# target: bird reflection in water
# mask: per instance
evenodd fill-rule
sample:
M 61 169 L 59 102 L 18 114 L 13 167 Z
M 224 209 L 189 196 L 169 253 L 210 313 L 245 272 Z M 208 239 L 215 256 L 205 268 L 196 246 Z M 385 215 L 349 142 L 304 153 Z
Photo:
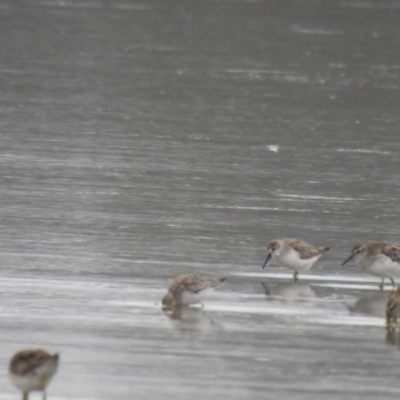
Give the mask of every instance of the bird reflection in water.
M 391 326 L 387 325 L 386 330 L 386 334 L 385 341 L 386 343 L 397 347 L 400 349 L 400 327 Z
M 190 337 L 205 338 L 215 335 L 218 331 L 218 327 L 206 313 L 201 308 L 195 307 L 177 307 L 170 309 L 164 309 L 163 312 L 171 321 L 174 329 L 177 334 Z
M 396 346 L 400 348 L 400 284 L 391 294 L 387 300 L 386 307 L 386 327 L 387 331 L 386 336 L 386 343 Z
M 379 292 L 378 294 L 370 296 L 360 297 L 353 305 L 349 307 L 349 311 L 355 313 L 364 315 L 368 315 L 378 317 L 384 317 L 385 315 L 386 304 L 388 299 L 387 295 L 383 292 Z
M 262 281 L 262 285 L 266 294 L 267 298 L 271 300 L 288 301 L 288 302 L 295 301 L 305 301 L 314 299 L 317 296 L 311 286 L 304 283 L 299 282 L 283 283 L 273 287 L 270 287 Z

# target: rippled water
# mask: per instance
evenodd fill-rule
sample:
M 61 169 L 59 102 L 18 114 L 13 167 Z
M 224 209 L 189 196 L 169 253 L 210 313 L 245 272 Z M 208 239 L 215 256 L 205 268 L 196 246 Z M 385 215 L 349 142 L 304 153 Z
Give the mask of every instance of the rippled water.
M 29 2 L 0 0 L 0 78 L 0 166 L 1 200 L 0 341 L 0 399 L 15 399 L 19 396 L 7 378 L 7 363 L 15 351 L 28 347 L 42 347 L 61 354 L 61 366 L 48 391 L 48 399 L 155 399 L 176 398 L 285 399 L 392 398 L 400 392 L 397 373 L 400 357 L 398 332 L 386 332 L 383 315 L 389 284 L 382 293 L 376 290 L 380 279 L 365 275 L 353 262 L 340 267 L 353 243 L 381 239 L 399 242 L 398 233 L 400 185 L 399 99 L 400 75 L 400 4 L 396 1 L 331 1 L 101 0 L 34 0 Z M 173 314 L 161 311 L 160 301 L 171 279 L 182 273 L 228 276 L 228 280 L 209 297 L 203 309 L 196 307 Z M 297 284 L 292 282 L 292 273 L 272 262 L 262 271 L 267 240 L 288 236 L 331 247 L 311 271 L 301 274 Z

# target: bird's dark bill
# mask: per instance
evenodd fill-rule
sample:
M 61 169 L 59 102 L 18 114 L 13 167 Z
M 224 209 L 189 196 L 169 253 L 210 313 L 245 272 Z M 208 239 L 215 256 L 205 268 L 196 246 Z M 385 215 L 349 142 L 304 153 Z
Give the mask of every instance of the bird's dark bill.
M 270 252 L 267 257 L 265 262 L 264 263 L 262 267 L 264 269 L 271 257 L 271 256 Z

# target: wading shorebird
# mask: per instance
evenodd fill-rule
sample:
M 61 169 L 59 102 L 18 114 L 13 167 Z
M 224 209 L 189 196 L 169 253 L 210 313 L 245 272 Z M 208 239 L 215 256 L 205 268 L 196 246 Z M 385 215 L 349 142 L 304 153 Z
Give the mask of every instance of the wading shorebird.
M 392 293 L 389 297 L 386 306 L 386 320 L 388 325 L 394 324 L 395 325 L 399 325 L 400 321 L 400 284 Z
M 183 275 L 174 279 L 162 300 L 162 308 L 170 308 L 184 306 L 188 306 L 192 304 L 201 303 L 203 298 L 216 287 L 227 279 L 218 277 L 216 278 L 201 277 L 194 275 Z
M 22 400 L 28 400 L 29 392 L 34 391 L 43 391 L 43 400 L 46 400 L 46 388 L 57 369 L 59 361 L 59 354 L 50 355 L 46 351 L 38 349 L 29 349 L 18 352 L 14 355 L 10 362 L 9 369 L 9 375 L 11 380 L 16 387 L 21 390 L 23 395 Z
M 391 282 L 394 288 L 396 286 L 392 276 L 400 274 L 400 245 L 393 244 L 389 242 L 381 241 L 373 241 L 362 244 L 357 244 L 352 247 L 351 254 L 342 264 L 343 266 L 354 258 L 363 271 L 371 275 L 377 276 L 383 278 L 378 288 L 382 290 L 384 285 L 384 279 L 388 278 Z
M 295 271 L 293 276 L 295 283 L 298 279 L 298 271 L 304 271 L 310 269 L 314 264 L 324 253 L 330 249 L 329 247 L 317 247 L 303 241 L 287 238 L 280 240 L 272 240 L 267 244 L 268 256 L 262 268 L 266 266 L 271 257 L 280 264 Z

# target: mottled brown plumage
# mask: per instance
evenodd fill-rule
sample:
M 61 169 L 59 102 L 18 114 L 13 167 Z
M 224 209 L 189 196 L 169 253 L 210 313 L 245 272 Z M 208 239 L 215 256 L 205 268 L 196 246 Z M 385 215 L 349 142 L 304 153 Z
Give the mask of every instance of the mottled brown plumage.
M 329 247 L 322 247 L 314 246 L 304 241 L 293 239 L 287 238 L 289 239 L 284 239 L 284 242 L 285 246 L 290 246 L 295 250 L 298 252 L 300 258 L 303 259 L 307 259 L 320 255 L 324 254 L 325 252 L 329 250 Z
M 163 307 L 171 307 L 194 304 L 201 302 L 201 295 L 208 289 L 212 289 L 226 280 L 226 278 L 216 278 L 200 277 L 196 275 L 183 275 L 176 278 L 171 284 L 167 292 L 162 300 Z
M 378 255 L 383 254 L 390 259 L 395 262 L 400 262 L 400 246 L 390 242 L 380 241 L 372 241 L 362 244 L 357 244 L 353 246 L 351 252 L 353 257 L 358 254 L 365 252 L 366 257 L 373 257 Z
M 9 371 L 14 374 L 20 375 L 24 375 L 32 371 L 36 368 L 49 360 L 52 356 L 46 352 L 42 350 L 38 349 L 39 350 L 27 350 L 21 351 L 14 355 L 10 362 Z

